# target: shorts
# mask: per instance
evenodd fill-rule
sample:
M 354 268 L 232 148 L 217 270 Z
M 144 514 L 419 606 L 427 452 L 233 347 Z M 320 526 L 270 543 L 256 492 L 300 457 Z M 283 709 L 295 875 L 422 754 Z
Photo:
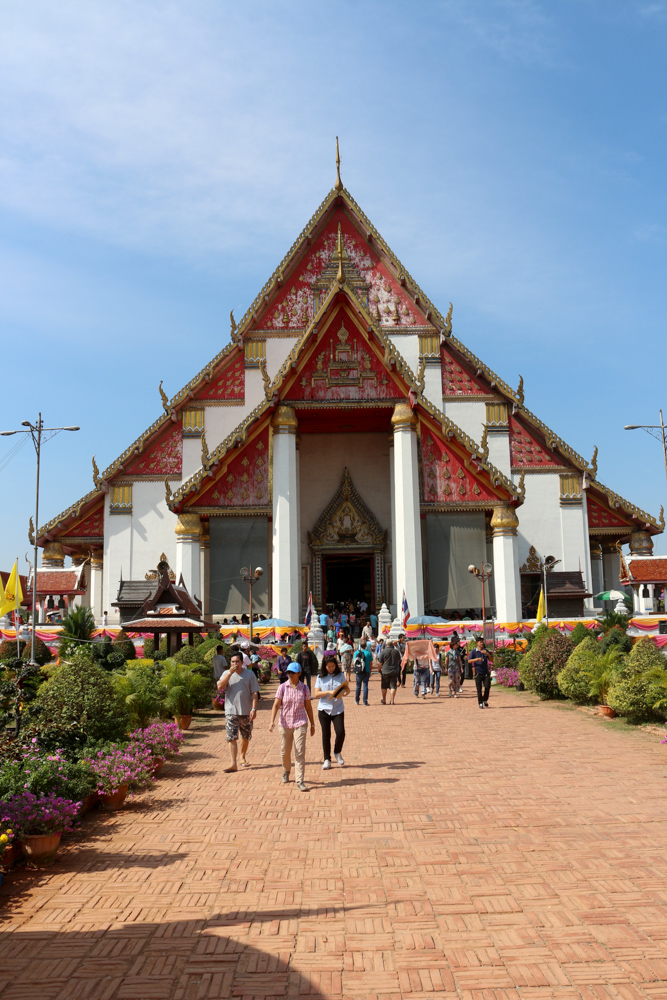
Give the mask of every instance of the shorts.
M 381 690 L 396 690 L 398 682 L 398 676 L 394 674 L 395 675 L 387 675 L 381 674 Z
M 227 742 L 238 741 L 239 731 L 242 738 L 250 742 L 252 737 L 253 721 L 247 716 L 226 715 L 226 738 Z

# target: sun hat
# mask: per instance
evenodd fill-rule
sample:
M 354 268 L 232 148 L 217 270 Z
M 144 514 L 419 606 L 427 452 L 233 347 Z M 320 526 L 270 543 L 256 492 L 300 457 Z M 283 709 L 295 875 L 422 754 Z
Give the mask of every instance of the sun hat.
M 295 662 L 291 662 L 286 669 L 287 672 L 297 673 L 301 673 L 301 668 L 299 664 Z

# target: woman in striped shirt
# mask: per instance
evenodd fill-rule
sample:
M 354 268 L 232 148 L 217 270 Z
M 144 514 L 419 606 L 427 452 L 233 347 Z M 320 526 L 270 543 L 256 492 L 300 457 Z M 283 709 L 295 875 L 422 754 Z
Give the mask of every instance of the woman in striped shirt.
M 292 747 L 294 746 L 296 781 L 297 788 L 304 792 L 308 790 L 305 784 L 305 763 L 307 726 L 309 721 L 311 737 L 315 732 L 315 727 L 310 692 L 306 684 L 300 681 L 300 664 L 293 662 L 288 665 L 287 670 L 288 681 L 278 686 L 273 706 L 269 731 L 274 732 L 276 716 L 280 713 L 281 750 L 283 769 L 282 782 L 287 783 L 290 775 Z

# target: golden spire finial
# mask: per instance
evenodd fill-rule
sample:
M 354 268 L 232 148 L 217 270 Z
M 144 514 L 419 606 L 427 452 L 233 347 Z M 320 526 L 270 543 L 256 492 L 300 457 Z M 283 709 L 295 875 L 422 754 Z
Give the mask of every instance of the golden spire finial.
M 334 252 L 334 260 L 338 261 L 338 267 L 337 280 L 341 285 L 345 279 L 343 265 L 345 254 L 341 224 L 339 222 L 336 244 Z
M 336 166 L 337 174 L 336 181 L 334 187 L 335 190 L 340 193 L 343 189 L 343 185 L 340 174 L 340 164 L 339 141 L 337 136 L 336 139 Z

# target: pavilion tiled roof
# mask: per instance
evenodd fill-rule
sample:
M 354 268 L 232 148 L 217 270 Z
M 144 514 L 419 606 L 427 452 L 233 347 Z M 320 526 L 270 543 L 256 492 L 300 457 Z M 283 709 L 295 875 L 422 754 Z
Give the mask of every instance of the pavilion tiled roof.
M 667 583 L 667 557 L 639 558 L 634 557 L 627 560 L 631 582 L 650 583 Z
M 82 580 L 81 567 L 74 569 L 37 569 L 37 596 L 66 595 L 85 594 L 86 590 Z
M 123 628 L 128 631 L 161 631 L 182 629 L 183 630 L 196 630 L 200 631 L 217 630 L 218 626 L 186 616 L 182 616 L 171 614 L 162 614 L 144 617 L 123 623 Z

